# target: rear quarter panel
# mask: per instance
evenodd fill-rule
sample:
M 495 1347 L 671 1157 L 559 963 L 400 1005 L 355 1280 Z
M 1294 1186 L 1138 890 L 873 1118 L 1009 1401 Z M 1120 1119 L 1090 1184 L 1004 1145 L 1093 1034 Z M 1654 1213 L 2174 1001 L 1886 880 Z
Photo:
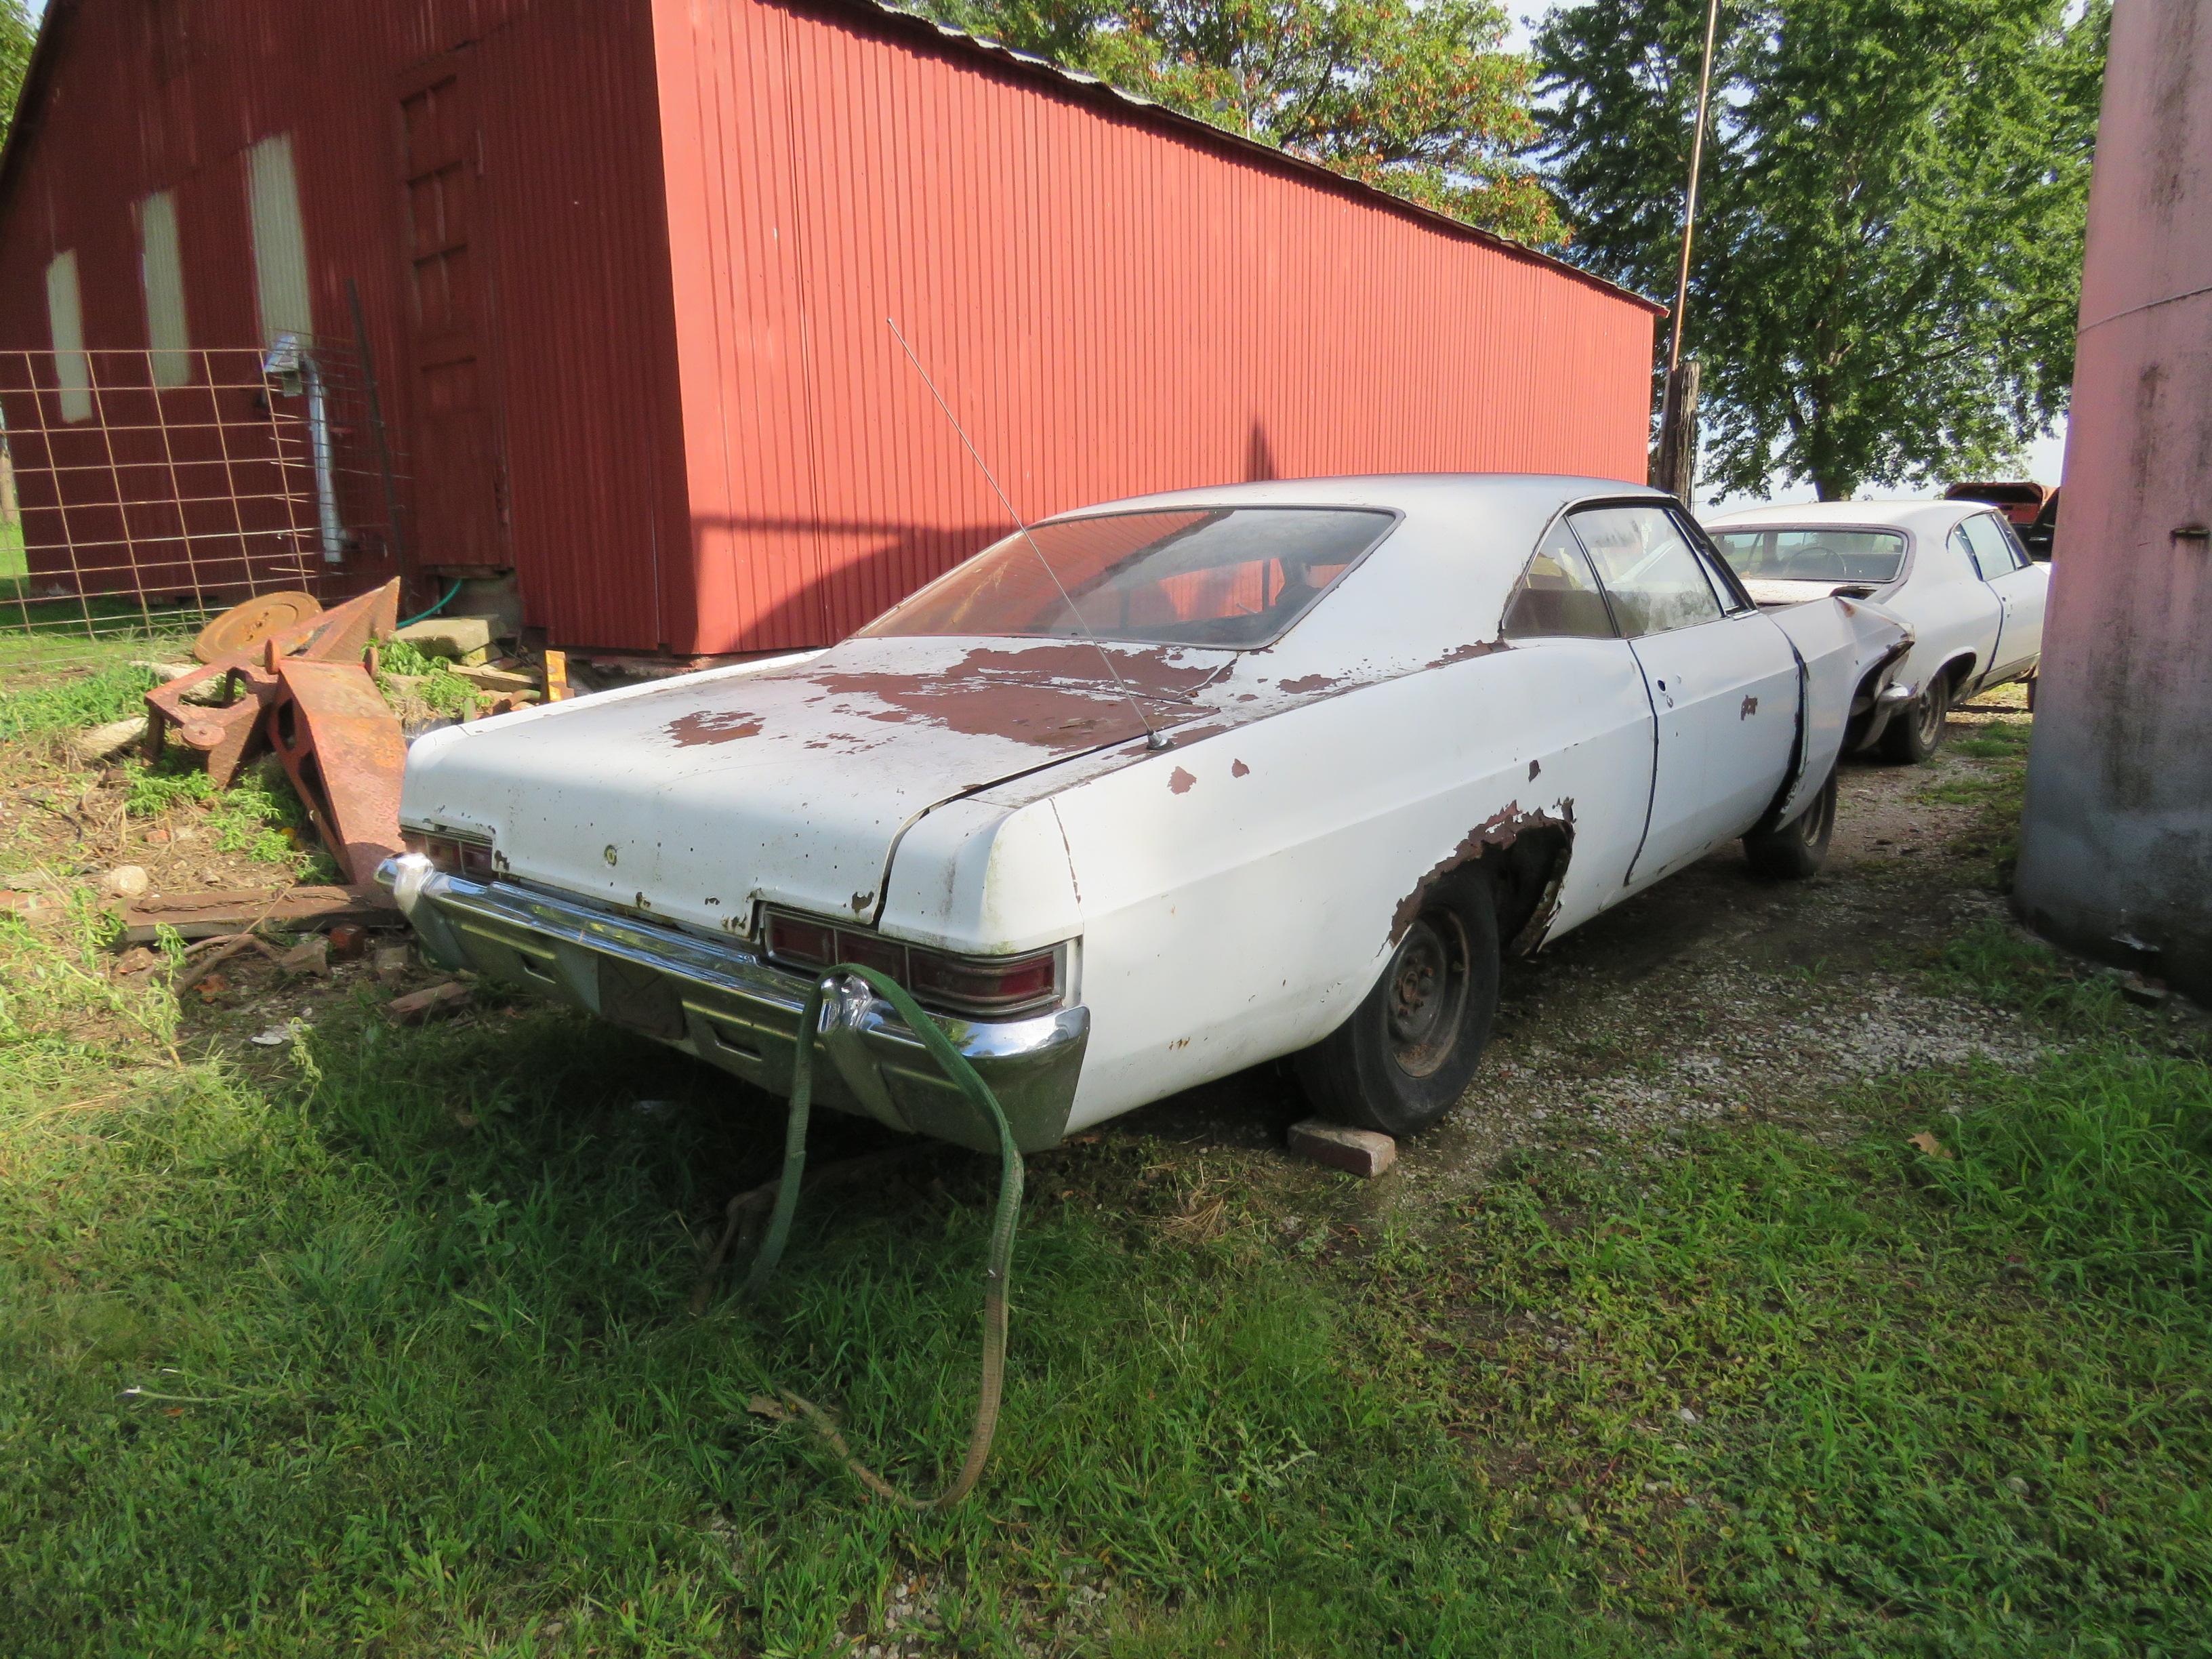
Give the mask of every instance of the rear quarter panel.
M 1551 931 L 1574 925 L 1618 898 L 1649 805 L 1652 757 L 1651 710 L 1632 653 L 1620 641 L 1545 641 L 1372 684 L 1176 747 L 1057 795 L 1083 927 L 1081 998 L 1091 1011 L 1092 1033 L 1071 1125 L 1073 1128 L 1307 1046 L 1329 1034 L 1368 992 L 1393 947 L 1399 908 L 1435 873 L 1480 853 L 1484 836 L 1531 820 L 1569 824 L 1572 849 Z

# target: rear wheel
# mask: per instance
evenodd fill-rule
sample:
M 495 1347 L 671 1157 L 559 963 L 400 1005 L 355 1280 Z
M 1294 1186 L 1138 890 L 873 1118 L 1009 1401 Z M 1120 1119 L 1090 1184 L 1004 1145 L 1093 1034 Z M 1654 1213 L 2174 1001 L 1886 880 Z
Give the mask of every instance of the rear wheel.
M 1817 873 L 1825 862 L 1836 820 L 1838 787 L 1838 773 L 1832 769 L 1825 784 L 1793 820 L 1771 830 L 1755 831 L 1743 838 L 1747 860 L 1755 872 L 1773 879 L 1804 880 Z
M 1396 945 L 1379 981 L 1341 1027 L 1322 1042 L 1294 1057 L 1300 1081 L 1317 1112 L 1329 1120 L 1403 1137 L 1427 1128 L 1449 1111 L 1470 1082 L 1494 1020 L 1498 991 L 1500 955 L 1495 902 L 1488 880 L 1471 868 L 1438 883 Z
M 1948 672 L 1932 674 L 1919 697 L 1893 718 L 1882 734 L 1881 745 L 1885 757 L 1899 763 L 1920 763 L 1932 757 L 1942 744 L 1953 692 Z

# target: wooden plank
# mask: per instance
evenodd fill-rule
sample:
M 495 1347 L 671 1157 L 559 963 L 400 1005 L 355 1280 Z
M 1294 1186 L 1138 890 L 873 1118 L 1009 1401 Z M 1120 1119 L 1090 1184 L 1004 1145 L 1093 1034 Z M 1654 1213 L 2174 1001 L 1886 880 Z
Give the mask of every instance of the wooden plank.
M 116 942 L 118 947 L 152 943 L 164 926 L 187 940 L 217 937 L 242 931 L 264 917 L 269 925 L 291 931 L 323 928 L 342 922 L 397 928 L 405 921 L 388 896 L 376 887 L 303 885 L 283 890 L 212 890 L 199 893 L 170 895 L 151 894 L 118 912 L 124 927 Z

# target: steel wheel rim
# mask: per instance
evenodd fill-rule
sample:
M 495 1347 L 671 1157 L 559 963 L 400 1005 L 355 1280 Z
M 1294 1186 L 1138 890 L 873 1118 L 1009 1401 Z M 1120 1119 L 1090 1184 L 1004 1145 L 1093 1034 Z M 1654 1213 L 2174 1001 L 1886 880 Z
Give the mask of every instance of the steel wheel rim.
M 1456 915 L 1439 908 L 1419 917 L 1401 943 L 1386 975 L 1385 1025 L 1394 1061 L 1407 1076 L 1430 1077 L 1443 1066 L 1456 1045 L 1469 994 L 1469 949 L 1464 927 Z
M 1925 747 L 1932 747 L 1942 731 L 1946 713 L 1943 702 L 1936 687 L 1931 686 L 1923 696 L 1919 702 L 1917 734 Z

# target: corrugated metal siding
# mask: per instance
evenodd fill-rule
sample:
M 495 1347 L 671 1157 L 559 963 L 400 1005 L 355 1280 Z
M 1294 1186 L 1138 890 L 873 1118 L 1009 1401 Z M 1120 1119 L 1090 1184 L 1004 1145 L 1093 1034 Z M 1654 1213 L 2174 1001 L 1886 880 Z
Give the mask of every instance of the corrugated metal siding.
M 647 14 L 641 0 L 386 0 L 374 5 L 306 5 L 279 0 L 52 0 L 52 74 L 34 82 L 0 207 L 0 348 L 47 347 L 44 267 L 58 251 L 77 251 L 87 343 L 94 350 L 151 347 L 137 204 L 154 191 L 171 191 L 192 346 L 220 349 L 262 343 L 250 202 L 252 146 L 288 134 L 301 213 L 308 305 L 321 336 L 352 335 L 346 279 L 357 282 L 406 500 L 418 417 L 403 229 L 398 97 L 410 67 L 458 53 L 494 91 L 480 101 L 483 209 L 477 247 L 488 283 L 490 432 L 513 472 L 490 494 L 490 541 L 518 568 L 532 618 L 562 638 L 650 651 L 671 637 L 659 618 L 653 549 L 684 522 L 682 489 L 655 459 L 677 453 L 676 410 L 665 368 L 671 332 Z M 414 525 L 418 562 L 464 539 L 447 526 Z M 205 387 L 177 389 L 173 419 L 205 418 Z M 380 580 L 390 567 L 361 560 L 353 577 Z
M 63 249 L 77 252 L 88 347 L 151 346 L 135 204 L 172 191 L 192 347 L 258 344 L 247 151 L 289 133 L 303 221 L 308 302 L 323 336 L 351 332 L 345 282 L 357 280 L 406 498 L 435 483 L 449 506 L 410 526 L 417 558 L 513 562 L 530 618 L 562 644 L 713 653 L 824 642 L 1000 532 L 1003 516 L 884 325 L 897 315 L 1026 514 L 1152 489 L 1255 476 L 1423 467 L 1540 467 L 1640 477 L 1649 392 L 1650 313 L 1614 294 L 1297 170 L 858 9 L 797 9 L 748 0 L 398 0 L 343 8 L 256 0 L 52 0 L 53 74 L 34 77 L 28 139 L 13 148 L 0 215 L 0 347 L 46 347 L 46 264 Z M 403 188 L 401 94 L 451 67 L 476 143 L 466 207 L 467 331 L 419 325 Z M 465 458 L 434 441 L 459 408 L 469 433 Z M 184 418 L 205 391 L 164 392 Z
M 702 652 L 798 647 L 836 637 L 1005 530 L 1004 514 L 885 326 L 896 316 L 1024 514 L 1035 516 L 1116 495 L 1228 479 L 1386 470 L 1542 470 L 1641 478 L 1649 405 L 1650 310 L 1553 268 L 1081 93 L 1069 86 L 848 11 L 655 0 L 690 507 Z

